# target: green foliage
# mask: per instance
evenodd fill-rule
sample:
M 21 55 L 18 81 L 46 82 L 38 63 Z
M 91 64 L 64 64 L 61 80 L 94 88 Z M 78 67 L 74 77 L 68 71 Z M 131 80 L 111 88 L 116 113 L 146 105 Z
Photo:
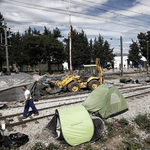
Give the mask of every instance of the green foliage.
M 50 143 L 47 147 L 42 144 L 42 143 L 39 142 L 35 144 L 31 149 L 32 150 L 59 150 L 59 147 L 56 145 L 52 143 Z
M 107 133 L 108 138 L 112 138 L 114 135 L 115 130 L 114 129 L 114 124 L 110 122 L 106 122 L 105 120 L 105 124 L 107 127 L 108 135 Z
M 124 129 L 124 133 L 131 135 L 130 136 L 130 138 L 135 138 L 133 137 L 139 138 L 139 135 L 133 132 L 133 128 L 128 128 L 130 129 Z
M 92 150 L 92 146 L 90 144 L 86 144 L 84 150 Z
M 96 58 L 100 58 L 100 62 L 101 64 L 107 62 L 108 62 L 112 63 L 114 60 L 115 55 L 113 53 L 113 49 L 110 49 L 110 45 L 106 39 L 104 42 L 104 39 L 100 34 L 98 38 L 95 38 L 93 46 L 93 51 L 92 56 L 93 60 L 96 60 Z
M 123 127 L 129 125 L 128 119 L 127 121 L 125 118 L 121 118 L 118 122 L 122 128 Z
M 148 144 L 150 144 L 150 137 L 149 137 L 145 139 L 145 142 Z
M 45 150 L 45 146 L 41 143 L 39 142 L 37 143 L 33 146 L 31 150 Z
M 53 144 L 54 143 L 50 143 L 46 148 L 45 150 L 59 150 L 58 146 Z
M 25 31 L 25 33 L 24 34 L 20 34 L 19 32 L 12 34 L 12 40 L 11 38 L 12 44 L 12 45 L 10 48 L 10 62 L 11 64 L 15 63 L 19 65 L 19 66 L 24 64 L 33 66 L 39 63 L 48 63 L 49 61 L 53 61 L 53 63 L 61 63 L 65 61 L 65 56 L 64 47 L 62 42 L 57 39 L 61 37 L 61 34 L 58 28 L 54 29 L 52 34 L 45 26 L 44 28 L 44 32 L 42 33 L 39 31 L 35 29 L 31 29 L 29 26 L 29 29 Z
M 145 146 L 144 148 L 143 146 L 141 150 L 150 150 L 150 146 Z
M 96 37 L 93 44 L 92 38 L 89 43 L 86 35 L 83 30 L 81 32 L 77 32 L 76 30 L 72 28 L 71 32 L 72 42 L 72 63 L 73 65 L 82 64 L 86 64 L 91 63 L 91 61 L 95 62 L 96 58 L 100 58 L 100 61 L 101 63 L 110 62 L 112 63 L 114 59 L 113 49 L 110 49 L 110 43 L 109 45 L 108 41 L 104 41 L 103 36 L 102 38 L 99 34 L 98 40 Z M 65 47 L 65 51 L 69 54 L 69 39 L 67 38 L 64 39 Z M 68 62 L 69 60 L 69 55 L 68 56 Z
M 126 149 L 129 150 L 136 150 L 142 148 L 142 144 L 138 142 L 133 141 L 135 140 L 129 140 L 131 141 L 127 141 L 123 142 L 126 143 L 128 145 Z
M 137 37 L 139 42 L 140 51 L 142 55 L 146 58 L 147 58 L 147 48 L 149 52 L 149 53 L 148 57 L 150 61 L 150 31 L 147 31 L 147 33 L 142 33 L 141 31 L 140 35 L 139 33 Z
M 106 136 L 102 135 L 102 138 L 101 136 L 100 141 L 105 142 L 108 140 L 108 137 L 105 135 Z
M 91 61 L 91 49 L 90 49 L 87 37 L 84 31 L 82 30 L 81 32 L 77 32 L 75 29 L 71 28 L 71 32 L 72 44 L 72 64 L 74 65 L 83 64 L 90 63 Z M 69 60 L 69 38 L 65 38 L 64 40 L 65 46 L 64 44 L 65 50 L 68 54 L 68 62 Z
M 140 53 L 140 49 L 138 43 L 133 41 L 132 39 L 132 44 L 130 46 L 129 55 L 128 56 L 129 60 L 135 62 L 137 65 L 139 63 L 141 58 Z
M 143 115 L 139 114 L 135 119 L 135 121 L 139 126 L 141 129 L 146 129 L 149 134 L 150 132 L 150 120 L 147 116 L 147 114 Z

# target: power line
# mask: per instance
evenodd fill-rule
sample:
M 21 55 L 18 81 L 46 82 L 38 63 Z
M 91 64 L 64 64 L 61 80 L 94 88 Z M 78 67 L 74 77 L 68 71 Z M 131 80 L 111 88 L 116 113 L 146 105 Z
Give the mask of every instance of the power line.
M 18 3 L 16 4 L 11 3 L 13 4 L 13 5 L 25 7 L 30 8 L 36 9 L 40 10 L 49 11 L 52 12 L 49 10 L 50 9 L 54 11 L 51 11 L 53 12 L 64 14 L 66 15 L 67 14 L 68 16 L 68 11 L 63 9 L 54 8 L 50 7 L 46 7 L 38 5 L 36 5 L 35 6 L 46 8 L 48 8 L 48 9 L 48 10 L 43 9 L 39 8 L 36 8 L 32 6 L 31 6 L 32 4 L 33 6 L 34 4 L 22 2 L 17 1 L 13 1 L 13 2 L 17 2 Z M 70 13 L 74 13 L 74 16 L 78 16 L 79 17 L 91 19 L 95 20 L 99 20 L 100 22 L 100 19 L 103 20 L 100 18 L 99 17 L 99 16 L 92 15 L 79 12 L 70 11 L 72 12 Z M 136 27 L 135 27 L 119 23 L 114 22 L 110 21 L 112 22 L 108 21 L 111 23 L 120 25 L 133 28 L 138 28 Z M 25 3 L 27 5 L 29 6 L 25 6 L 18 4 L 19 3 Z M 89 15 L 91 17 L 97 17 L 95 18 L 89 18 Z M 6 3 L 6 0 L 5 2 L 3 1 L 1 2 Z M 86 15 L 84 17 L 82 16 L 81 15 Z M 59 11 L 60 11 L 62 12 L 58 12 Z M 76 15 L 79 14 L 80 14 L 80 15 Z M 8 2 L 7 4 L 9 4 Z M 55 11 L 57 10 L 57 11 L 57 12 Z M 87 15 L 88 17 L 86 17 Z M 107 22 L 106 20 L 105 22 Z
M 109 11 L 109 13 L 111 13 L 121 15 L 129 18 L 136 19 L 136 20 L 148 23 L 150 23 L 150 22 L 149 22 L 145 20 L 140 19 L 130 16 L 119 13 L 112 11 L 111 11 L 101 8 L 89 5 L 84 3 L 78 2 L 72 0 L 72 3 L 83 4 L 85 4 L 83 6 L 87 5 L 88 6 L 98 9 L 103 11 L 107 11 L 105 12 Z M 95 3 L 96 2 L 91 1 L 83 0 L 91 3 Z M 64 0 L 64 1 L 65 1 L 66 0 Z
M 122 32 L 118 30 L 108 30 L 100 28 L 100 29 L 93 28 L 89 28 L 81 26 L 79 26 L 77 27 L 85 30 L 88 29 L 99 31 L 99 30 L 104 31 L 118 32 L 121 33 L 125 33 L 127 32 Z M 10 22 L 8 21 L 12 22 L 16 22 L 19 23 L 17 22 L 22 23 L 26 23 L 24 22 L 17 21 L 9 20 L 6 19 L 6 21 Z M 54 25 L 57 27 L 68 27 L 66 28 L 70 27 L 66 25 L 67 26 L 63 25 Z M 127 34 L 138 34 L 135 32 L 130 32 Z M 37 26 L 41 27 L 42 26 L 36 25 Z M 29 21 L 29 23 L 30 23 L 30 22 Z M 32 25 L 31 24 L 31 26 L 32 26 Z M 53 28 L 53 27 L 52 26 L 52 28 Z M 139 32 L 140 32 L 140 31 L 139 30 Z
M 103 5 L 103 6 L 111 7 L 111 8 L 117 8 L 118 9 L 124 10 L 127 11 L 127 10 L 120 7 L 112 6 L 106 4 L 101 4 L 101 5 Z M 128 12 L 132 12 L 132 13 L 140 14 L 141 15 L 149 16 L 150 17 L 150 15 L 147 15 L 147 14 L 143 14 L 144 13 L 136 12 L 136 11 L 128 10 Z M 87 0 L 83 0 L 83 1 L 87 1 L 88 2 Z M 98 3 L 95 2 L 92 2 L 98 4 Z M 100 4 L 100 3 L 99 3 Z
M 132 0 L 128 0 L 134 2 L 134 3 L 138 3 L 148 7 L 150 7 L 150 5 L 149 5 L 139 2 Z
M 102 9 L 98 7 L 92 6 L 84 3 L 78 2 L 72 0 L 71 3 L 76 4 L 85 4 L 81 6 L 86 7 L 90 7 L 91 9 L 91 7 L 96 9 L 104 11 L 108 11 L 109 10 Z M 142 21 L 148 23 L 150 23 L 150 22 L 143 20 L 133 17 L 128 16 L 123 14 L 121 14 L 114 12 L 109 11 L 109 13 L 113 13 L 114 15 L 118 15 L 116 14 L 120 15 L 134 19 L 139 20 L 137 21 Z M 138 25 L 142 23 L 140 23 L 132 23 L 132 25 Z M 124 23 L 129 22 L 131 21 L 129 21 L 120 21 L 122 22 L 126 22 Z M 68 0 L 63 0 L 63 2 L 68 2 Z M 105 18 L 101 16 L 101 18 L 107 19 Z M 145 27 L 145 26 L 144 25 L 144 27 Z
M 83 0 L 83 1 L 92 3 L 105 6 L 113 8 L 115 8 L 127 11 L 126 9 L 124 9 L 120 7 L 112 6 L 105 4 L 98 3 L 93 1 L 85 0 Z M 138 12 L 130 10 L 128 10 L 128 12 L 131 12 L 143 15 L 148 16 L 150 17 L 150 15 L 145 14 Z M 128 0 L 130 1 L 132 0 Z

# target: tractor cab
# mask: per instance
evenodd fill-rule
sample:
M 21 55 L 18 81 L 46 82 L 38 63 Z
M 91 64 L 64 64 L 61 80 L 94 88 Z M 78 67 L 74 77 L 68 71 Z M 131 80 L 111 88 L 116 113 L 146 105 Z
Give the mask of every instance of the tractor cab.
M 98 74 L 96 69 L 96 65 L 84 65 L 80 66 L 79 74 L 78 74 L 81 78 L 82 82 L 87 82 L 90 77 L 98 77 Z

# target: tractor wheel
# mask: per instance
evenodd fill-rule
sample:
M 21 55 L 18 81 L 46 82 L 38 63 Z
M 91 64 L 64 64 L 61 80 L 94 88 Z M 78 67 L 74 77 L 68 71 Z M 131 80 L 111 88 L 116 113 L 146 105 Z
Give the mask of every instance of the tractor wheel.
M 100 83 L 96 80 L 93 80 L 88 83 L 88 88 L 91 90 L 93 90 L 98 87 Z
M 80 88 L 79 84 L 75 82 L 71 82 L 68 86 L 68 90 L 71 92 L 76 92 L 80 90 Z

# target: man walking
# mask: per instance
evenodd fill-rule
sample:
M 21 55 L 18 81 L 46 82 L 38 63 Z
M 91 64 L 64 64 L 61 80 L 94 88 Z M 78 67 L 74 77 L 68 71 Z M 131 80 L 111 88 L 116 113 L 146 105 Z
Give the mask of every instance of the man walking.
M 22 119 L 26 119 L 27 117 L 28 112 L 30 107 L 31 107 L 33 112 L 34 112 L 34 116 L 35 116 L 39 115 L 38 111 L 35 106 L 33 102 L 33 100 L 31 96 L 31 94 L 29 90 L 26 89 L 28 88 L 24 85 L 23 87 L 22 85 L 22 90 L 24 91 L 25 99 L 22 104 L 25 104 L 24 112 L 22 118 Z

